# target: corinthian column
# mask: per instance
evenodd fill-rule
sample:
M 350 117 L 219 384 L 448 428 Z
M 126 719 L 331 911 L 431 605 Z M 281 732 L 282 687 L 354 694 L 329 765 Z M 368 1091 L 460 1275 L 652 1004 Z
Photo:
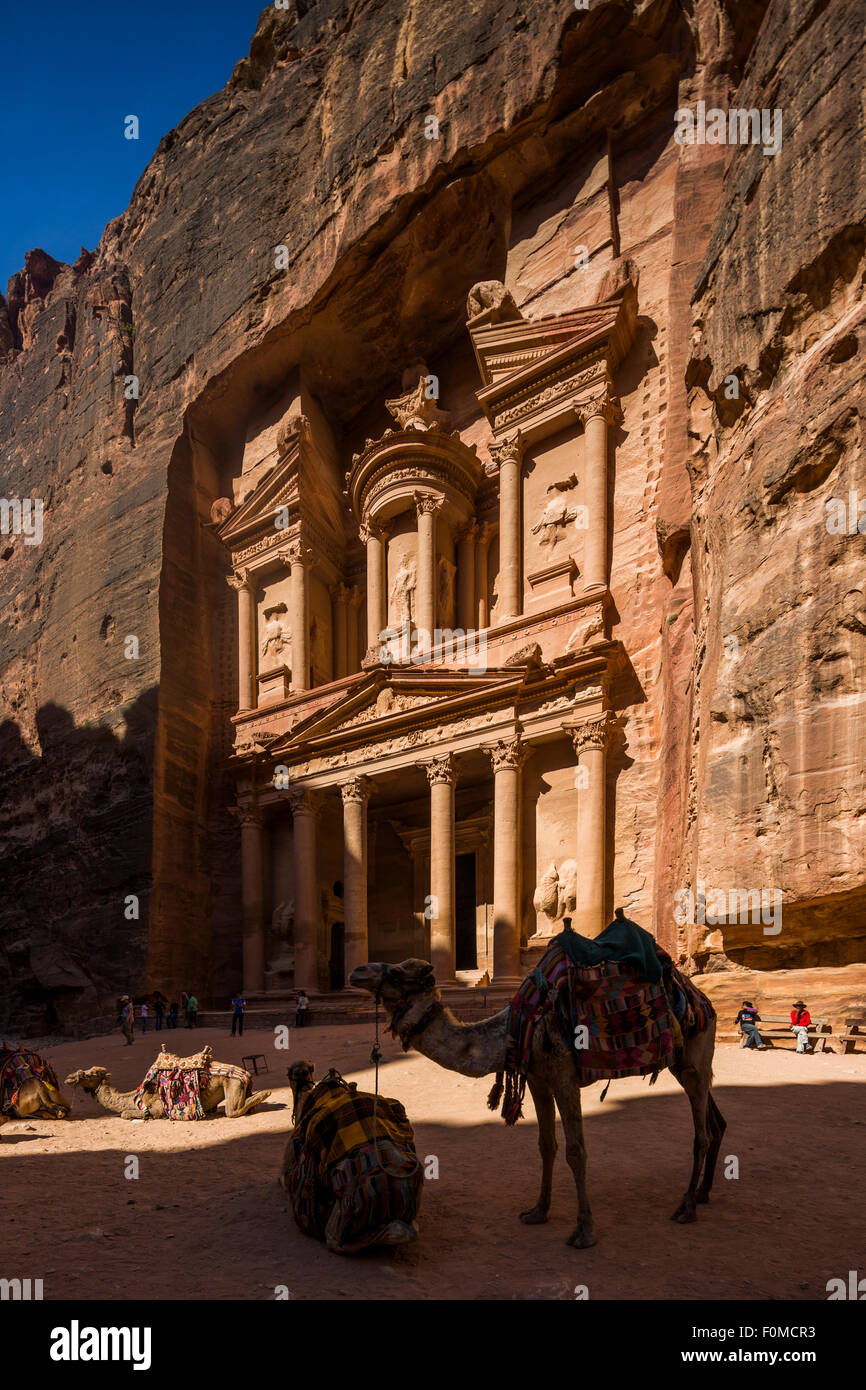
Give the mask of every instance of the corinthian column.
M 293 815 L 294 876 L 295 900 L 294 929 L 294 950 L 295 954 L 294 981 L 295 988 L 318 991 L 318 933 L 320 914 L 318 895 L 316 826 L 318 814 L 318 802 L 315 794 L 297 788 L 288 792 Z
M 366 547 L 367 563 L 367 650 L 378 649 L 381 644 L 380 634 L 387 626 L 385 562 L 386 556 L 386 540 L 384 530 L 368 518 L 361 526 L 359 534 Z
M 367 808 L 371 787 L 369 780 L 363 777 L 356 777 L 341 786 L 344 828 L 344 905 L 345 937 L 344 960 L 346 981 L 356 966 L 366 963 L 369 957 L 368 948 L 367 896 L 368 892 Z
M 264 909 L 262 818 L 257 806 L 244 805 L 232 809 L 241 826 L 242 931 L 243 989 L 249 993 L 259 993 L 264 989 L 265 939 L 263 915 Z
M 616 408 L 608 393 L 606 391 L 579 407 L 578 413 L 584 425 L 585 437 L 585 476 L 584 493 L 588 516 L 588 525 L 584 555 L 584 589 L 607 586 L 608 516 L 607 500 L 608 492 L 608 426 L 615 418 Z
M 254 645 L 255 625 L 254 598 L 255 586 L 248 571 L 244 570 L 227 576 L 227 583 L 237 593 L 238 629 L 238 711 L 255 708 L 256 703 L 254 682 L 255 674 Z
M 427 634 L 426 639 L 422 638 L 426 654 L 432 649 L 436 618 L 437 566 L 436 539 L 436 515 L 441 505 L 440 500 L 432 496 L 416 494 L 415 499 L 417 518 L 417 575 L 416 602 L 416 624 L 419 634 Z
M 494 775 L 494 851 L 493 855 L 494 903 L 493 977 L 495 983 L 520 981 L 522 977 L 520 966 L 519 881 L 520 848 L 519 827 L 519 770 L 524 754 L 521 740 L 517 737 L 510 740 L 501 740 L 490 749 Z
M 596 937 L 605 927 L 606 844 L 606 754 L 615 725 L 614 715 L 609 710 L 600 716 L 570 730 L 578 760 L 577 791 L 578 806 L 577 823 L 577 902 L 573 924 L 575 931 L 588 937 Z
M 309 595 L 307 567 L 312 563 L 312 553 L 304 544 L 296 543 L 287 552 L 291 568 L 291 611 L 292 617 L 291 638 L 292 660 L 291 685 L 293 691 L 307 691 L 310 687 Z
M 433 759 L 426 767 L 431 796 L 430 829 L 430 900 L 426 910 L 430 914 L 431 937 L 431 959 L 438 982 L 453 980 L 455 973 L 456 952 L 455 929 L 455 791 L 456 769 L 452 754 L 445 754 Z
M 522 610 L 522 586 L 521 563 L 522 547 L 521 524 L 522 458 L 523 441 L 519 432 L 513 438 L 490 445 L 489 451 L 499 470 L 500 523 L 499 528 L 499 623 L 519 616 Z

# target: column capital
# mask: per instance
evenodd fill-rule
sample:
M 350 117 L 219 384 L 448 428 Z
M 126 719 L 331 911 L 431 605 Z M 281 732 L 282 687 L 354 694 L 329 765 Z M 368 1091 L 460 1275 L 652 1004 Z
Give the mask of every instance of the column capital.
M 489 455 L 497 470 L 501 470 L 502 464 L 512 462 L 521 464 L 525 440 L 519 429 L 514 435 L 502 440 L 491 441 L 488 446 Z
M 341 784 L 339 789 L 344 807 L 353 804 L 361 804 L 366 806 L 373 789 L 371 780 L 364 776 L 357 776 Z
M 480 527 L 474 517 L 454 533 L 454 539 L 458 543 L 468 540 L 475 541 L 479 534 Z
M 229 587 L 238 592 L 243 589 L 247 589 L 251 590 L 254 587 L 251 573 L 248 569 L 241 569 L 226 576 L 226 582 Z
M 313 550 L 298 538 L 290 543 L 285 552 L 285 556 L 291 566 L 302 565 L 306 568 L 312 565 L 315 557 Z
M 350 605 L 356 609 L 360 608 L 364 600 L 364 595 L 360 587 L 356 585 L 347 591 Z
M 519 734 L 511 739 L 501 739 L 485 750 L 491 757 L 494 774 L 504 769 L 517 770 L 525 760 L 528 755 L 528 750 Z
M 228 808 L 231 815 L 237 819 L 242 828 L 249 826 L 261 827 L 263 822 L 261 810 L 257 805 L 247 804 L 239 804 Z
M 608 710 L 602 714 L 570 729 L 575 752 L 578 756 L 586 750 L 595 749 L 606 750 L 610 745 L 613 736 L 618 726 L 617 719 L 613 712 Z
M 359 536 L 363 544 L 367 544 L 372 538 L 383 542 L 387 539 L 391 528 L 387 522 L 378 522 L 367 514 L 362 520 L 359 526 Z
M 329 587 L 329 593 L 334 602 L 339 603 L 349 603 L 351 594 L 348 587 L 341 581 Z
M 435 784 L 453 784 L 456 780 L 458 768 L 454 754 L 446 753 L 435 757 L 425 765 L 425 769 L 428 781 L 431 787 Z
M 609 427 L 615 424 L 621 417 L 620 406 L 606 386 L 602 391 L 585 401 L 581 401 L 575 405 L 575 414 L 584 428 L 589 420 L 594 417 L 601 417 Z
M 304 816 L 317 819 L 321 808 L 321 799 L 319 793 L 306 788 L 296 786 L 288 788 L 288 797 L 292 812 L 294 817 Z
M 432 495 L 416 492 L 413 494 L 416 509 L 416 513 L 419 517 L 423 513 L 434 514 L 440 510 L 443 504 L 443 499 L 436 497 Z

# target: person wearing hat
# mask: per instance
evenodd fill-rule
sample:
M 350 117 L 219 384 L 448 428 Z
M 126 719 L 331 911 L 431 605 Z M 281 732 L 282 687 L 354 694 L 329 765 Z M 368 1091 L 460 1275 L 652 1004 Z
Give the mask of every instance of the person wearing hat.
M 751 1002 L 746 1000 L 742 1004 L 735 1021 L 743 1035 L 742 1048 L 754 1046 L 759 1050 L 766 1050 L 766 1046 L 756 1026 L 760 1019 L 758 1011 Z
M 803 1000 L 794 1002 L 791 1012 L 791 1030 L 797 1038 L 796 1053 L 805 1053 L 810 1051 L 808 1036 L 808 1030 L 811 1020 L 810 1014 Z

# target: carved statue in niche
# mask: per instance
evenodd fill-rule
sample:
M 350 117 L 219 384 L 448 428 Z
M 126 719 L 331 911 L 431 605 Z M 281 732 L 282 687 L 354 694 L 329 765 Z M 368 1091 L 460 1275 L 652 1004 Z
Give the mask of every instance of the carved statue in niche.
M 537 913 L 542 913 L 552 922 L 560 921 L 565 916 L 573 915 L 576 909 L 577 867 L 575 860 L 565 860 L 558 869 L 556 863 L 552 860 L 536 889 L 533 898 L 533 905 Z
M 453 628 L 455 614 L 454 589 L 454 583 L 456 572 L 456 567 L 446 556 L 440 556 L 438 561 L 437 580 L 437 601 L 438 623 L 439 627 L 449 629 Z
M 415 615 L 415 594 L 417 579 L 415 562 L 405 553 L 390 588 L 389 597 L 390 619 L 393 624 L 401 625 L 405 622 L 412 622 Z
M 281 616 L 287 613 L 286 603 L 280 603 L 269 607 L 264 610 L 265 626 L 265 632 L 261 647 L 261 656 L 263 664 L 270 654 L 273 658 L 277 663 L 290 652 L 291 636 L 291 630 Z
M 552 550 L 565 533 L 567 527 L 578 515 L 577 508 L 569 508 L 563 496 L 559 495 L 548 501 L 539 519 L 531 529 L 533 535 L 540 534 L 539 546 L 548 547 Z

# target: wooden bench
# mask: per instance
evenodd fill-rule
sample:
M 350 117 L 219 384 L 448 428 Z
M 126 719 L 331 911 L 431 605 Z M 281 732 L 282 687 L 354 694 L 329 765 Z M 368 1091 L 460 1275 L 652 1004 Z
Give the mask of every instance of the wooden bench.
M 797 1036 L 792 1033 L 790 1015 L 775 1015 L 763 1014 L 756 1026 L 763 1039 L 776 1043 L 788 1041 L 796 1048 Z M 827 1018 L 814 1018 L 808 1027 L 809 1039 L 813 1046 L 813 1052 L 823 1052 L 826 1040 L 833 1034 Z
M 842 1053 L 846 1055 L 850 1052 L 856 1052 L 856 1045 L 858 1041 L 866 1044 L 866 1019 L 860 1017 L 856 1018 L 845 1018 L 844 1023 L 844 1031 L 837 1036 L 842 1045 Z

